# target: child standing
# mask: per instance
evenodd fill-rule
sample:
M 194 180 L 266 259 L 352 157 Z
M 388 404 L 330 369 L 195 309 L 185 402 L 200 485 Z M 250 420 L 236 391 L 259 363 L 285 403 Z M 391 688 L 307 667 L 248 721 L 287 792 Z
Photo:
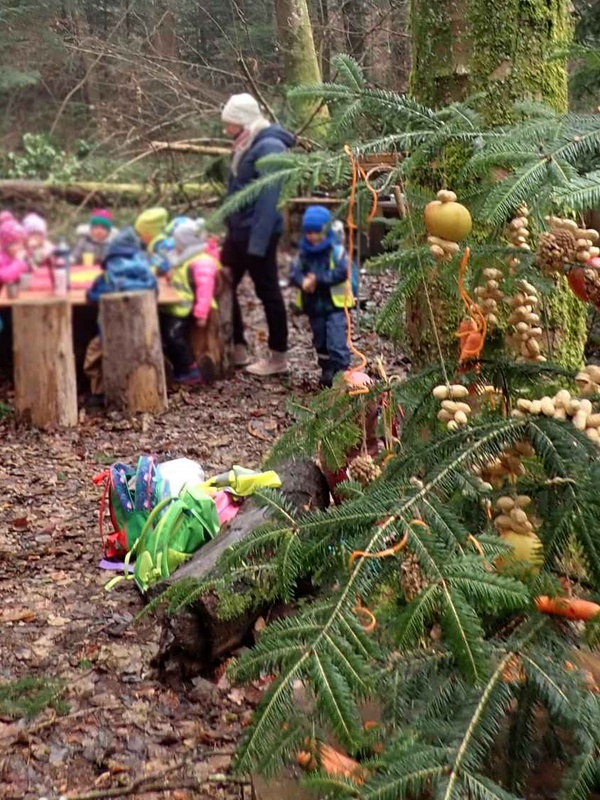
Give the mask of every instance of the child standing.
M 15 219 L 6 219 L 0 225 L 0 285 L 17 283 L 21 275 L 29 270 L 25 259 L 25 250 L 26 232 L 22 225 Z
M 26 232 L 27 237 L 26 241 L 27 261 L 30 270 L 34 270 L 42 268 L 49 268 L 51 265 L 51 258 L 54 251 L 54 247 L 48 239 L 48 230 L 46 220 L 39 215 L 34 213 L 29 213 L 23 220 L 23 226 Z
M 88 228 L 82 235 L 73 250 L 71 256 L 71 262 L 76 265 L 83 263 L 88 258 L 93 259 L 93 264 L 102 264 L 106 255 L 113 233 L 113 220 L 112 213 L 105 209 L 98 209 L 92 212 Z
M 348 369 L 350 365 L 350 353 L 347 341 L 348 329 L 345 308 L 354 306 L 354 299 L 351 288 L 347 284 L 348 259 L 344 247 L 340 245 L 332 228 L 332 217 L 329 211 L 321 206 L 311 206 L 305 212 L 302 222 L 302 238 L 299 245 L 299 252 L 291 272 L 291 282 L 301 289 L 298 300 L 309 319 L 313 334 L 314 345 L 322 372 L 321 386 L 331 387 L 335 375 Z
M 203 373 L 194 358 L 190 342 L 190 334 L 193 323 L 202 328 L 207 324 L 213 299 L 217 273 L 220 268 L 218 257 L 208 245 L 205 233 L 203 220 L 188 220 L 181 222 L 175 229 L 173 235 L 175 249 L 171 255 L 169 277 L 170 283 L 178 292 L 180 299 L 176 305 L 168 306 L 160 317 L 165 351 L 173 366 L 175 382 L 187 384 L 206 383 L 210 376 Z
M 150 208 L 141 213 L 135 223 L 135 231 L 144 245 L 149 256 L 151 268 L 159 275 L 165 275 L 169 270 L 170 266 L 169 259 L 174 249 L 173 230 L 176 226 L 177 218 L 169 226 L 169 216 L 167 210 L 163 208 Z

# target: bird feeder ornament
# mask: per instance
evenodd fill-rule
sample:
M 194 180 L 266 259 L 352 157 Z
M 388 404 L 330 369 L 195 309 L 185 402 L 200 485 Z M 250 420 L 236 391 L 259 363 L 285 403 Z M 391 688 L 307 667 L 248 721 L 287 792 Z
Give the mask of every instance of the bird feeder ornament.
M 474 293 L 477 299 L 477 303 L 481 310 L 488 326 L 491 327 L 498 324 L 498 315 L 499 305 L 504 298 L 504 293 L 500 287 L 503 280 L 503 274 L 501 270 L 493 268 L 487 268 L 483 270 L 484 284 L 476 287 Z
M 550 227 L 549 231 L 544 232 L 539 236 L 536 263 L 544 275 L 558 275 L 566 273 L 569 284 L 572 290 L 580 300 L 600 306 L 600 249 L 598 245 L 600 238 L 599 232 L 593 229 L 580 228 L 574 220 L 551 216 L 545 218 Z
M 529 242 L 530 238 L 529 223 L 529 211 L 526 205 L 521 205 L 517 211 L 517 216 L 509 224 L 506 232 L 506 236 L 511 246 L 522 251 L 530 251 L 531 247 Z M 519 266 L 520 261 L 517 255 L 509 257 L 508 262 L 509 267 L 513 269 Z
M 437 199 L 427 204 L 424 213 L 425 223 L 428 234 L 428 241 L 431 253 L 435 259 L 441 262 L 450 262 L 460 250 L 459 243 L 468 236 L 472 228 L 472 219 L 470 213 L 466 207 L 457 202 L 457 196 L 453 191 L 441 190 L 437 195 Z
M 536 416 L 544 416 L 561 421 L 570 421 L 576 429 L 586 434 L 591 441 L 600 446 L 600 413 L 595 412 L 592 403 L 589 399 L 573 397 L 568 390 L 562 389 L 553 397 L 545 396 L 538 400 L 518 399 L 517 408 L 513 410 L 512 417 L 522 419 L 529 415 Z M 600 374 L 596 373 L 596 377 L 600 378 Z
M 506 301 L 512 310 L 508 323 L 514 327 L 514 333 L 511 339 L 512 346 L 517 352 L 517 362 L 545 362 L 546 358 L 542 353 L 540 344 L 543 333 L 540 323 L 539 309 L 541 301 L 538 290 L 530 283 L 521 279 L 517 284 L 517 294 Z

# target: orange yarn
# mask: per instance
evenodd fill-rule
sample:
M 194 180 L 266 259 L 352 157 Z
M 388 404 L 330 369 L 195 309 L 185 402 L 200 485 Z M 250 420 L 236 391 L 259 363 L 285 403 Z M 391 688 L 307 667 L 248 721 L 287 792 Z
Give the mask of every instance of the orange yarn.
M 368 394 L 369 390 L 367 385 L 355 379 L 355 374 L 364 370 L 367 365 L 367 357 L 355 347 L 352 338 L 352 321 L 350 311 L 352 299 L 352 267 L 354 252 L 354 235 L 358 228 L 354 214 L 359 176 L 363 179 L 373 198 L 372 206 L 368 218 L 369 223 L 374 217 L 377 210 L 378 197 L 377 192 L 370 183 L 366 173 L 359 163 L 349 145 L 345 145 L 344 150 L 350 161 L 352 172 L 351 190 L 346 221 L 349 233 L 348 240 L 348 259 L 346 289 L 346 301 L 344 309 L 347 323 L 347 343 L 350 350 L 361 361 L 358 365 L 349 369 L 345 375 L 345 379 L 351 388 L 349 392 L 350 396 Z
M 463 302 L 467 315 L 461 322 L 456 335 L 461 344 L 459 363 L 469 360 L 478 359 L 482 352 L 487 331 L 487 323 L 484 315 L 480 308 L 473 301 L 468 294 L 464 285 L 464 279 L 470 255 L 470 248 L 466 247 L 459 267 L 459 293 Z

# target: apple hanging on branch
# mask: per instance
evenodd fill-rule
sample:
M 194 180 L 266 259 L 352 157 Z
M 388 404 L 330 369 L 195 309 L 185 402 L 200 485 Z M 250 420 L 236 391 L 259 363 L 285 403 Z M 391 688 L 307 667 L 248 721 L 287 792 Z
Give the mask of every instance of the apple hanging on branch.
M 432 254 L 438 261 L 451 261 L 458 251 L 458 243 L 466 238 L 472 230 L 472 219 L 470 213 L 466 207 L 457 202 L 457 196 L 453 191 L 441 190 L 437 195 L 437 199 L 427 204 L 424 211 L 425 225 L 429 235 L 428 239 Z

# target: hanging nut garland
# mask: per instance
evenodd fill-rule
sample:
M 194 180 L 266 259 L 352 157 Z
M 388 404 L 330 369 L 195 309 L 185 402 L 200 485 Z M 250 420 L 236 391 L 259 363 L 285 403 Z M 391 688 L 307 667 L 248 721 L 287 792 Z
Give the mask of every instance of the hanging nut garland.
M 522 461 L 523 457 L 532 457 L 536 453 L 529 442 L 517 442 L 512 446 L 505 449 L 499 457 L 483 467 L 474 467 L 473 472 L 482 480 L 482 487 L 488 491 L 492 489 L 499 490 L 503 488 L 507 479 L 514 484 L 518 478 L 523 476 L 526 471 Z
M 568 390 L 562 389 L 553 397 L 545 396 L 538 400 L 518 399 L 517 408 L 513 410 L 512 417 L 522 419 L 528 415 L 543 416 L 563 421 L 569 420 L 580 431 L 585 433 L 592 441 L 600 446 L 600 413 L 595 413 L 591 401 L 587 399 L 573 398 Z
M 583 395 L 595 395 L 600 393 L 600 366 L 593 364 L 585 366 L 578 374 L 576 377 L 576 381 Z
M 540 297 L 536 287 L 524 280 L 519 280 L 517 284 L 517 294 L 506 301 L 513 311 L 508 321 L 510 325 L 514 326 L 515 331 L 512 341 L 514 349 L 518 351 L 517 362 L 543 362 L 547 360 L 542 353 L 540 343 L 543 333 L 540 323 L 539 309 L 540 303 Z
M 530 238 L 529 223 L 528 219 L 529 211 L 526 205 L 521 205 L 517 211 L 518 216 L 513 219 L 509 224 L 507 228 L 506 235 L 509 242 L 513 247 L 527 251 L 531 250 L 529 242 Z M 508 263 L 511 268 L 516 268 L 520 262 L 518 256 L 512 256 L 508 259 Z
M 453 431 L 468 423 L 468 419 L 472 412 L 471 407 L 466 403 L 460 401 L 468 396 L 468 388 L 459 384 L 454 385 L 440 385 L 434 388 L 433 395 L 437 400 L 441 400 L 442 407 L 438 415 L 438 419 L 442 422 L 447 423 L 447 428 Z
M 483 276 L 486 281 L 484 285 L 475 288 L 474 293 L 485 318 L 488 326 L 498 325 L 498 307 L 500 302 L 505 298 L 500 286 L 503 279 L 503 274 L 501 270 L 492 268 L 487 268 L 483 270 Z

